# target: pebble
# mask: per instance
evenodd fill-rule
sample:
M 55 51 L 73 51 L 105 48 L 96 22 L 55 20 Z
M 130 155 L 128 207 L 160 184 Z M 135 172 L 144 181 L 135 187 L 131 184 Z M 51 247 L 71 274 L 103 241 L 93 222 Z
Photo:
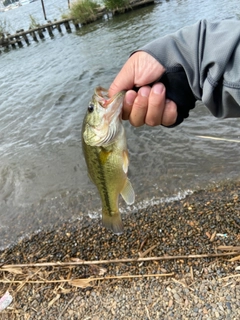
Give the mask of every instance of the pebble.
M 146 274 L 175 272 L 173 277 L 157 277 L 96 281 L 92 287 L 84 288 L 73 287 L 68 284 L 25 284 L 21 289 L 19 285 L 4 284 L 0 288 L 0 298 L 8 288 L 14 299 L 10 308 L 6 310 L 6 319 L 14 319 L 16 313 L 20 319 L 40 319 L 44 320 L 55 319 L 106 319 L 110 320 L 127 319 L 133 320 L 158 319 L 239 319 L 240 301 L 240 289 L 239 278 L 235 277 L 227 280 L 219 280 L 231 274 L 237 274 L 236 268 L 239 262 L 231 262 L 223 258 L 205 259 L 187 259 L 137 263 L 106 264 L 99 267 L 107 269 L 104 276 L 127 274 Z M 10 264 L 35 262 L 68 261 L 73 258 L 86 260 L 131 258 L 138 257 L 139 249 L 143 252 L 151 247 L 155 246 L 147 256 L 180 255 L 189 254 L 215 253 L 218 246 L 239 245 L 239 227 L 237 222 L 240 217 L 239 211 L 240 203 L 240 183 L 216 187 L 207 191 L 202 190 L 175 202 L 151 206 L 123 217 L 126 233 L 117 237 L 106 231 L 97 220 L 85 219 L 40 232 L 22 240 L 13 247 L 0 252 L 0 261 Z M 38 270 L 29 268 L 25 271 L 28 276 L 45 278 L 56 279 L 97 277 L 98 269 L 84 266 L 73 268 L 51 268 Z M 215 237 L 211 243 L 205 233 L 212 234 L 216 231 L 222 234 L 228 233 L 228 237 Z M 11 279 L 24 278 L 24 276 L 5 272 L 4 277 Z M 58 293 L 61 297 L 48 307 Z M 4 276 L 0 272 L 0 279 Z M 218 215 L 214 214 L 217 208 Z

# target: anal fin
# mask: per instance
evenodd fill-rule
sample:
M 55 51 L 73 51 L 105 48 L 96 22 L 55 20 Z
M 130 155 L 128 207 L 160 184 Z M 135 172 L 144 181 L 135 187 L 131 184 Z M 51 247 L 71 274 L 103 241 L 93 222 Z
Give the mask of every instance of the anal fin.
M 132 186 L 131 181 L 130 183 L 129 179 L 126 179 L 126 181 L 122 191 L 121 190 L 121 195 L 125 202 L 129 205 L 133 204 L 135 200 L 135 193 Z

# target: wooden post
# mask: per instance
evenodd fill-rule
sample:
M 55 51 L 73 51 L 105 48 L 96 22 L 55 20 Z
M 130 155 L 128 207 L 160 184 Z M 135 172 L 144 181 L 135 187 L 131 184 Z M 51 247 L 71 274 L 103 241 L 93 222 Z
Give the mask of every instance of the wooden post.
M 8 37 L 5 38 L 5 42 L 4 46 L 8 49 L 9 49 L 9 45 L 11 41 L 9 39 L 10 34 L 8 33 L 5 35 Z M 12 48 L 16 48 L 15 43 L 13 42 L 11 43 L 12 47 Z
M 42 7 L 45 20 L 47 20 L 45 9 L 45 8 L 43 0 L 41 0 Z
M 51 38 L 55 36 L 54 35 L 52 31 L 52 27 L 51 26 L 47 26 L 47 28 L 49 35 Z
M 39 28 L 38 32 L 40 39 L 44 39 L 44 35 L 41 28 L 40 30 Z
M 28 40 L 27 34 L 24 34 L 22 35 L 27 45 L 31 44 L 29 42 L 29 38 Z
M 22 44 L 20 36 L 15 36 L 16 41 L 19 47 L 23 47 L 23 44 Z
M 34 31 L 31 31 L 30 33 L 32 36 L 34 41 L 38 42 L 37 36 L 36 35 Z
M 4 33 L 0 33 L 0 46 L 3 46 L 5 41 L 5 39 L 4 41 L 5 37 Z
M 59 32 L 62 33 L 61 27 L 59 22 L 58 24 L 57 22 L 56 26 Z
M 80 28 L 78 23 L 74 22 L 73 22 L 76 29 L 76 30 L 80 30 L 78 29 Z
M 66 28 L 67 32 L 71 33 L 69 32 L 71 32 L 71 28 L 69 22 L 70 21 L 65 21 L 64 24 Z
M 16 46 L 14 41 L 10 41 L 11 45 L 13 49 L 16 49 Z M 6 47 L 9 48 L 9 45 L 7 43 Z

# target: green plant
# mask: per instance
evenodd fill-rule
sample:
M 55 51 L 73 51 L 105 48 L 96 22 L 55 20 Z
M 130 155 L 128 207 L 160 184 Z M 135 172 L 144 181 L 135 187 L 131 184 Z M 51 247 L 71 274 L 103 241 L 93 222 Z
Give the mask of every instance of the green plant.
M 129 0 L 103 0 L 103 2 L 106 8 L 110 10 L 120 10 L 125 8 L 129 6 Z
M 62 12 L 61 17 L 63 19 L 67 19 L 71 18 L 70 13 Z
M 89 22 L 94 21 L 97 19 L 97 15 L 99 7 L 100 7 L 98 3 L 97 3 L 92 0 L 77 0 L 71 4 L 70 11 L 70 15 L 72 19 L 76 20 L 76 22 L 83 24 Z
M 30 14 L 30 24 L 29 29 L 33 29 L 39 27 L 40 25 L 34 17 Z

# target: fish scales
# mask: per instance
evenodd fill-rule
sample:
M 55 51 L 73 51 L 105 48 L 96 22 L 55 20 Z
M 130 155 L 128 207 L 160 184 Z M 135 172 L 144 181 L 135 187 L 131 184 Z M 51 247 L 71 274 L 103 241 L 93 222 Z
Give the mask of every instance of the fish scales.
M 96 180 L 96 182 L 99 192 L 104 200 L 103 202 L 103 206 L 104 208 L 108 208 L 108 210 L 114 212 L 113 208 L 114 208 L 109 197 L 109 195 L 111 192 L 111 185 L 112 185 L 111 181 L 115 172 L 116 175 L 116 173 L 113 167 L 111 161 L 108 165 L 107 159 L 103 161 L 102 153 L 105 152 L 103 147 L 98 148 L 85 145 L 88 149 L 88 152 L 85 152 L 85 154 L 89 154 L 89 159 L 88 163 L 89 163 L 88 167 L 89 173 L 92 181 Z M 117 212 L 117 208 L 116 206 L 116 210 Z
M 111 230 L 116 234 L 121 234 L 123 231 L 123 226 L 118 207 L 118 202 L 119 194 L 121 194 L 126 203 L 130 204 L 134 203 L 135 195 L 130 182 L 127 177 L 128 163 L 128 155 L 124 128 L 121 122 L 121 110 L 124 96 L 124 92 L 120 92 L 110 99 L 103 93 L 107 91 L 100 87 L 96 89 L 83 122 L 82 135 L 82 143 L 83 151 L 88 169 L 89 175 L 93 183 L 97 186 L 102 202 L 102 220 L 105 227 Z

